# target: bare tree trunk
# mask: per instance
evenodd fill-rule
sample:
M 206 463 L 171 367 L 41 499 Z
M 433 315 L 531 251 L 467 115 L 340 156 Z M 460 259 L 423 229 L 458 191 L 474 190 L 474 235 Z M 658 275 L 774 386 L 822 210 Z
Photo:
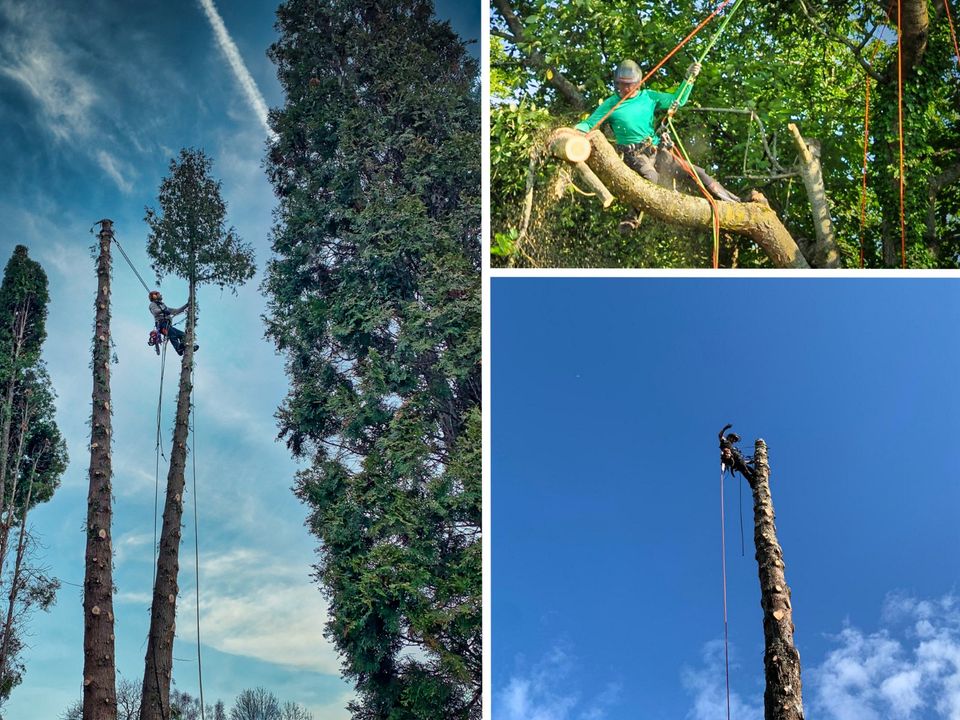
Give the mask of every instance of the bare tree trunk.
M 169 699 L 172 674 L 172 661 L 178 588 L 179 552 L 180 546 L 189 416 L 191 400 L 195 315 L 195 282 L 190 282 L 188 317 L 185 333 L 174 434 L 167 480 L 167 486 L 151 613 L 151 620 L 146 654 L 140 720 L 170 720 L 171 715 Z
M 15 609 L 20 589 L 20 576 L 26 544 L 26 529 L 36 469 L 40 459 L 46 450 L 46 445 L 35 459 L 31 468 L 27 494 L 20 523 L 20 529 L 14 566 L 8 594 L 8 604 L 6 617 L 3 629 L 3 639 L 0 648 L 0 681 L 5 681 L 10 648 L 10 643 L 13 631 Z
M 102 220 L 99 236 L 98 283 L 93 361 L 92 423 L 91 432 L 86 557 L 84 592 L 84 678 L 83 717 L 98 720 L 116 720 L 116 679 L 113 601 L 111 518 L 111 490 L 112 472 L 111 449 L 112 434 L 110 400 L 110 289 L 112 221 Z
M 766 443 L 761 439 L 755 442 L 754 471 L 747 478 L 753 492 L 754 504 L 756 558 L 758 562 L 765 647 L 764 661 L 766 688 L 764 696 L 764 720 L 803 720 L 800 658 L 793 641 L 794 627 L 792 619 L 791 592 L 785 580 L 783 554 L 776 535 L 775 516 L 769 485 L 769 468 Z
M 625 205 L 649 212 L 652 216 L 680 226 L 702 229 L 712 229 L 712 208 L 706 199 L 672 191 L 644 179 L 626 166 L 601 132 L 595 131 L 588 134 L 592 149 L 586 163 L 606 188 Z M 721 229 L 741 234 L 754 240 L 765 252 L 775 266 L 787 268 L 805 268 L 809 267 L 796 242 L 770 207 L 762 202 L 735 203 L 717 202 Z M 555 131 L 547 143 L 552 145 L 564 134 L 583 135 L 572 128 L 562 128 Z
M 814 227 L 817 240 L 813 263 L 816 267 L 829 268 L 838 268 L 840 258 L 836 243 L 820 161 L 820 147 L 818 141 L 804 139 L 795 124 L 789 122 L 788 127 L 793 135 L 800 154 L 800 171 L 813 213 Z

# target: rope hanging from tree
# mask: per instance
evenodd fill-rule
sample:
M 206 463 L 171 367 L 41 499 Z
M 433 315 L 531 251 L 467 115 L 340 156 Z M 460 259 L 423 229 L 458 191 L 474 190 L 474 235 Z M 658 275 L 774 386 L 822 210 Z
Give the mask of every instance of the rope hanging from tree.
M 725 28 L 741 0 L 723 0 L 718 7 L 700 23 L 675 47 L 666 55 L 647 73 L 645 77 L 650 77 L 654 74 L 677 52 L 683 47 L 727 5 L 734 1 L 734 6 L 725 18 L 721 28 L 708 45 L 705 51 L 698 62 L 702 62 L 714 45 Z M 612 113 L 624 102 L 632 97 L 632 93 L 624 96 L 597 122 L 587 132 L 591 132 L 603 124 Z

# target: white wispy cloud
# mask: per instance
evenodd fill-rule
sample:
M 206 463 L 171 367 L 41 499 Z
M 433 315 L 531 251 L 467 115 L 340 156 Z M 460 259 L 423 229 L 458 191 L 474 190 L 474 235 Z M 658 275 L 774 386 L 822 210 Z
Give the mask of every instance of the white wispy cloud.
M 683 671 L 682 678 L 683 685 L 693 695 L 692 706 L 687 716 L 693 720 L 723 720 L 727 717 L 726 706 L 726 689 L 723 642 L 718 639 L 705 644 L 702 654 L 702 665 L 695 669 L 687 668 Z M 763 698 L 744 698 L 734 690 L 730 693 L 730 716 L 743 720 L 763 720 Z M 731 669 L 736 671 L 735 649 L 731 646 Z
M 558 644 L 540 661 L 509 678 L 505 685 L 494 693 L 493 717 L 499 720 L 602 720 L 610 708 L 619 702 L 620 686 L 619 682 L 609 682 L 599 693 L 582 697 L 571 681 L 575 674 L 575 659 Z
M 872 634 L 848 625 L 833 639 L 837 646 L 828 653 L 825 661 L 808 672 L 809 705 L 819 716 L 828 720 L 909 720 L 923 718 L 941 718 L 948 720 L 960 719 L 960 600 L 951 594 L 937 600 L 922 600 L 906 595 L 891 595 L 886 602 L 883 615 L 885 626 Z
M 120 168 L 121 163 L 108 152 L 102 149 L 97 151 L 97 162 L 104 171 L 115 183 L 120 190 L 125 194 L 129 194 L 133 189 L 133 183 L 125 177 Z
M 203 642 L 223 652 L 250 657 L 273 663 L 335 675 L 340 674 L 340 660 L 334 648 L 322 635 L 328 616 L 326 604 L 316 586 L 310 583 L 308 567 L 282 561 L 272 554 L 250 549 L 238 549 L 201 559 L 201 582 L 200 605 Z M 196 607 L 192 590 L 184 588 L 180 612 L 184 618 L 191 616 Z M 185 570 L 192 564 L 187 560 Z
M 270 138 L 274 139 L 275 135 L 268 123 L 268 114 L 267 105 L 255 81 L 248 70 L 235 43 L 229 33 L 215 5 L 212 0 L 200 0 L 200 4 L 213 28 L 217 43 L 242 89 L 251 107 Z

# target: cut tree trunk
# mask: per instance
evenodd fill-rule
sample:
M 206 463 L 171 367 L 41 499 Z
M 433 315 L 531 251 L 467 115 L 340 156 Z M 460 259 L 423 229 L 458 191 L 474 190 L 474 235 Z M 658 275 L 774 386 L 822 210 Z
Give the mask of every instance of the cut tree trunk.
M 804 139 L 793 122 L 787 125 L 793 135 L 800 154 L 800 170 L 813 213 L 814 227 L 817 239 L 813 263 L 816 267 L 835 268 L 839 266 L 840 258 L 834 234 L 820 161 L 820 150 L 818 141 Z
M 195 283 L 190 283 L 188 317 L 185 332 L 173 442 L 170 458 L 162 526 L 151 612 L 151 620 L 146 653 L 140 720 L 171 720 L 169 698 L 172 675 L 173 650 L 178 589 L 179 552 L 180 548 L 189 418 L 191 401 L 195 315 Z
M 117 716 L 112 564 L 111 507 L 111 491 L 112 473 L 111 448 L 112 435 L 110 401 L 110 289 L 112 222 L 103 219 L 99 235 L 98 282 L 93 360 L 92 423 L 91 432 L 88 507 L 86 530 L 86 564 L 84 588 L 84 670 L 83 717 L 100 720 L 115 720 Z
M 644 179 L 625 165 L 617 153 L 601 132 L 595 131 L 587 134 L 592 150 L 586 163 L 607 189 L 624 204 L 650 213 L 654 217 L 676 225 L 705 230 L 712 230 L 712 208 L 707 200 L 666 189 Z M 772 209 L 762 202 L 736 203 L 717 201 L 721 230 L 742 234 L 757 243 L 765 252 L 776 267 L 806 269 L 809 265 L 793 238 Z M 568 127 L 554 131 L 547 143 L 551 146 L 565 134 L 583 135 L 578 131 Z
M 776 535 L 775 516 L 769 485 L 770 472 L 765 441 L 758 439 L 755 444 L 754 471 L 747 478 L 753 492 L 754 506 L 756 558 L 758 562 L 765 648 L 764 659 L 765 673 L 764 720 L 804 720 L 802 699 L 800 658 L 793 641 L 794 629 L 792 618 L 791 591 L 785 580 L 783 554 Z

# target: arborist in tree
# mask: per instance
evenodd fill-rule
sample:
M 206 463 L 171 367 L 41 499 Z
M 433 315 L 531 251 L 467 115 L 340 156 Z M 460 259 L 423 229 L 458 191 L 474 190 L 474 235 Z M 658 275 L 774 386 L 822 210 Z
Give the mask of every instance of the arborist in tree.
M 616 92 L 601 104 L 592 115 L 575 126 L 577 130 L 588 132 L 610 113 L 608 119 L 616 140 L 618 150 L 622 153 L 625 164 L 646 179 L 656 183 L 664 172 L 677 174 L 684 172 L 670 149 L 673 144 L 666 132 L 659 136 L 654 124 L 656 111 L 665 110 L 671 117 L 678 108 L 686 104 L 694 82 L 701 69 L 700 63 L 694 62 L 687 71 L 687 82 L 674 94 L 641 88 L 644 80 L 639 64 L 631 60 L 624 60 L 617 68 L 615 75 Z M 692 165 L 707 190 L 718 199 L 733 202 L 740 202 L 739 198 L 731 193 L 699 166 Z M 639 212 L 635 210 L 619 224 L 621 232 L 629 232 L 637 229 Z
M 747 480 L 752 480 L 753 476 L 753 469 L 749 466 L 749 462 L 735 445 L 740 442 L 740 437 L 736 433 L 730 432 L 725 437 L 724 433 L 733 426 L 729 423 L 718 433 L 721 455 L 721 461 L 722 465 L 725 470 L 730 470 L 732 474 L 739 471 Z
M 172 318 L 188 309 L 189 303 L 177 309 L 171 309 L 163 303 L 161 293 L 155 289 L 149 293 L 148 297 L 150 301 L 149 309 L 155 320 L 157 332 L 168 337 L 178 355 L 183 356 L 184 350 L 183 340 L 185 336 L 184 332 L 173 326 Z M 199 345 L 194 345 L 194 351 L 199 350 Z

